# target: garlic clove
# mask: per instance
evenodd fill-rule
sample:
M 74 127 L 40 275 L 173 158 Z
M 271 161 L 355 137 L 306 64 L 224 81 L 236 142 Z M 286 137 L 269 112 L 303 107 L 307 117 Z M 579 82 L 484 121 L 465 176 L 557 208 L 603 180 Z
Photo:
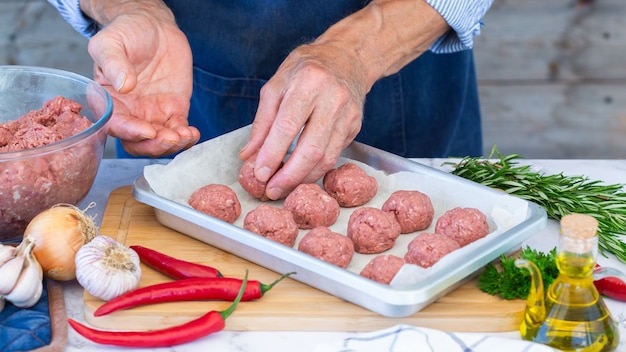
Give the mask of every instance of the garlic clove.
M 9 260 L 15 257 L 16 252 L 16 248 L 12 246 L 8 245 L 1 245 L 0 243 L 0 267 L 4 264 Z
M 12 290 L 7 294 L 5 295 L 5 299 L 20 308 L 27 308 L 31 307 L 37 303 L 41 296 L 43 291 L 43 271 L 41 266 L 34 256 L 32 252 L 35 242 L 30 240 L 23 252 L 25 260 L 22 270 L 16 283 Z
M 1 266 L 0 267 L 0 278 L 3 278 L 0 281 L 0 295 L 6 295 L 13 289 L 17 282 L 21 273 L 23 267 L 26 260 L 26 257 L 21 250 L 17 250 L 16 255 Z
M 76 277 L 79 283 L 84 288 L 92 295 L 103 300 L 107 301 L 135 288 L 138 284 L 141 277 L 140 261 L 136 252 L 113 239 L 109 237 L 100 235 L 95 237 L 94 239 L 80 248 L 75 257 L 76 267 Z

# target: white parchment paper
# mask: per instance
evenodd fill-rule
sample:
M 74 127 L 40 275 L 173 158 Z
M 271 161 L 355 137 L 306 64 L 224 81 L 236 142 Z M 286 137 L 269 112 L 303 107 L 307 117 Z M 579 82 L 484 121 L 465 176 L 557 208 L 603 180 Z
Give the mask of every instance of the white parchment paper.
M 515 225 L 525 220 L 527 215 L 527 203 L 514 197 L 500 195 L 496 192 L 488 192 L 476 187 L 458 185 L 447 180 L 407 171 L 392 174 L 388 174 L 355 160 L 340 158 L 337 166 L 349 161 L 358 165 L 377 179 L 379 188 L 377 196 L 363 206 L 380 207 L 395 190 L 418 190 L 430 196 L 435 212 L 435 217 L 431 226 L 426 230 L 410 234 L 401 234 L 393 248 L 384 253 L 403 257 L 409 242 L 420 232 L 433 232 L 437 218 L 446 211 L 458 206 L 478 208 L 486 215 L 490 226 L 490 235 L 449 254 L 428 270 L 415 265 L 405 265 L 395 278 L 391 285 L 410 285 L 428 278 L 437 267 L 443 267 L 463 262 L 463 257 L 471 253 L 472 247 L 484 241 L 490 241 Z M 149 165 L 144 168 L 144 177 L 156 195 L 188 205 L 187 200 L 195 190 L 207 184 L 218 183 L 231 187 L 237 194 L 242 207 L 242 215 L 235 221 L 234 226 L 243 227 L 243 220 L 246 214 L 263 202 L 250 196 L 238 183 L 239 170 L 242 164 L 238 157 L 239 152 L 247 142 L 250 131 L 250 125 L 222 136 L 199 144 L 179 154 L 170 163 Z M 342 208 L 339 218 L 331 229 L 336 232 L 346 235 L 347 222 L 351 214 L 356 208 Z M 347 270 L 357 273 L 376 255 L 355 254 Z M 298 241 L 309 230 L 301 230 L 294 247 L 297 251 Z M 265 203 L 281 207 L 283 202 L 279 200 Z

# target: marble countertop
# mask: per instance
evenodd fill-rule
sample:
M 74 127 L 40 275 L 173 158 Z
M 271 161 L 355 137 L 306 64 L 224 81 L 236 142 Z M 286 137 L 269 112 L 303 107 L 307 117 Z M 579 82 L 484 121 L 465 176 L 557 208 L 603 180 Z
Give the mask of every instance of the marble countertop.
M 260 352 L 265 351 L 315 351 L 320 345 L 329 344 L 348 338 L 357 337 L 368 333 L 351 332 L 347 325 L 345 332 L 317 332 L 297 331 L 273 332 L 251 331 L 222 331 L 188 344 L 161 349 L 147 349 L 143 351 L 195 351 L 199 350 Z M 95 206 L 87 213 L 95 218 L 96 224 L 100 225 L 110 191 L 119 187 L 129 185 L 141 174 L 145 165 L 156 163 L 164 163 L 168 160 L 138 159 L 103 159 L 94 185 L 80 208 L 84 208 L 88 203 L 95 202 Z M 525 160 L 538 171 L 548 174 L 561 173 L 568 175 L 583 175 L 592 180 L 601 180 L 607 183 L 623 183 L 626 178 L 626 160 Z M 64 294 L 68 317 L 84 322 L 83 311 L 83 289 L 74 281 L 64 283 Z M 541 250 L 549 250 L 556 245 L 559 230 L 557 221 L 550 220 L 546 228 L 527 240 L 525 244 Z M 119 348 L 95 344 L 85 339 L 68 327 L 68 342 L 65 351 L 113 351 Z M 624 327 L 626 319 L 626 303 L 605 299 L 606 303 L 615 319 L 620 321 L 621 338 L 619 350 L 626 350 L 626 331 Z M 611 266 L 626 272 L 626 264 L 620 262 L 611 256 L 607 257 L 599 256 L 598 263 L 607 266 Z M 499 333 L 485 333 L 485 335 L 514 340 L 520 340 L 518 331 Z M 444 159 L 414 159 L 418 162 L 440 169 Z

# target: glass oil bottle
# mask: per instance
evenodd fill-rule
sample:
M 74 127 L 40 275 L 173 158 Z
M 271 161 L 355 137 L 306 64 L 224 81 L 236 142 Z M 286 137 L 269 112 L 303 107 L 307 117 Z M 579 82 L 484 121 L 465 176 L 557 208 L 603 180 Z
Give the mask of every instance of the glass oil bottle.
M 526 267 L 531 273 L 533 284 L 528 300 L 524 319 L 520 326 L 521 338 L 550 346 L 563 351 L 592 352 L 605 352 L 614 351 L 619 343 L 619 334 L 618 323 L 612 318 L 608 309 L 593 283 L 593 271 L 598 250 L 597 223 L 596 219 L 590 216 L 581 214 L 571 214 L 561 218 L 561 233 L 557 250 L 556 263 L 560 273 L 547 290 L 544 298 L 543 285 L 541 275 L 536 266 L 530 262 L 523 260 L 515 261 L 519 267 Z

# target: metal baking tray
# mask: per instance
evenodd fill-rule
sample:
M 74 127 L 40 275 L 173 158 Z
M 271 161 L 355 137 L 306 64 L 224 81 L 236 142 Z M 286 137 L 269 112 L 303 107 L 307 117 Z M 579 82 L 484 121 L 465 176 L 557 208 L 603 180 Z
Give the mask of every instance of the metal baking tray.
M 297 272 L 292 278 L 333 295 L 387 317 L 404 317 L 412 315 L 468 280 L 482 267 L 502 254 L 519 248 L 524 240 L 543 229 L 548 224 L 545 209 L 535 204 L 448 173 L 354 141 L 343 153 L 342 157 L 361 162 L 390 175 L 402 172 L 408 172 L 446 186 L 446 207 L 471 206 L 480 198 L 480 202 L 496 204 L 509 197 L 515 199 L 513 204 L 523 204 L 521 220 L 510 224 L 496 236 L 489 236 L 458 250 L 456 255 L 428 269 L 418 269 L 416 278 L 400 285 L 387 285 L 378 283 L 360 276 L 358 271 L 339 268 L 298 251 L 250 232 L 238 226 L 233 225 L 204 214 L 180 202 L 160 196 L 153 191 L 143 175 L 133 182 L 132 193 L 136 200 L 154 207 L 157 220 L 165 226 L 279 273 Z M 491 209 L 482 209 L 489 219 Z

